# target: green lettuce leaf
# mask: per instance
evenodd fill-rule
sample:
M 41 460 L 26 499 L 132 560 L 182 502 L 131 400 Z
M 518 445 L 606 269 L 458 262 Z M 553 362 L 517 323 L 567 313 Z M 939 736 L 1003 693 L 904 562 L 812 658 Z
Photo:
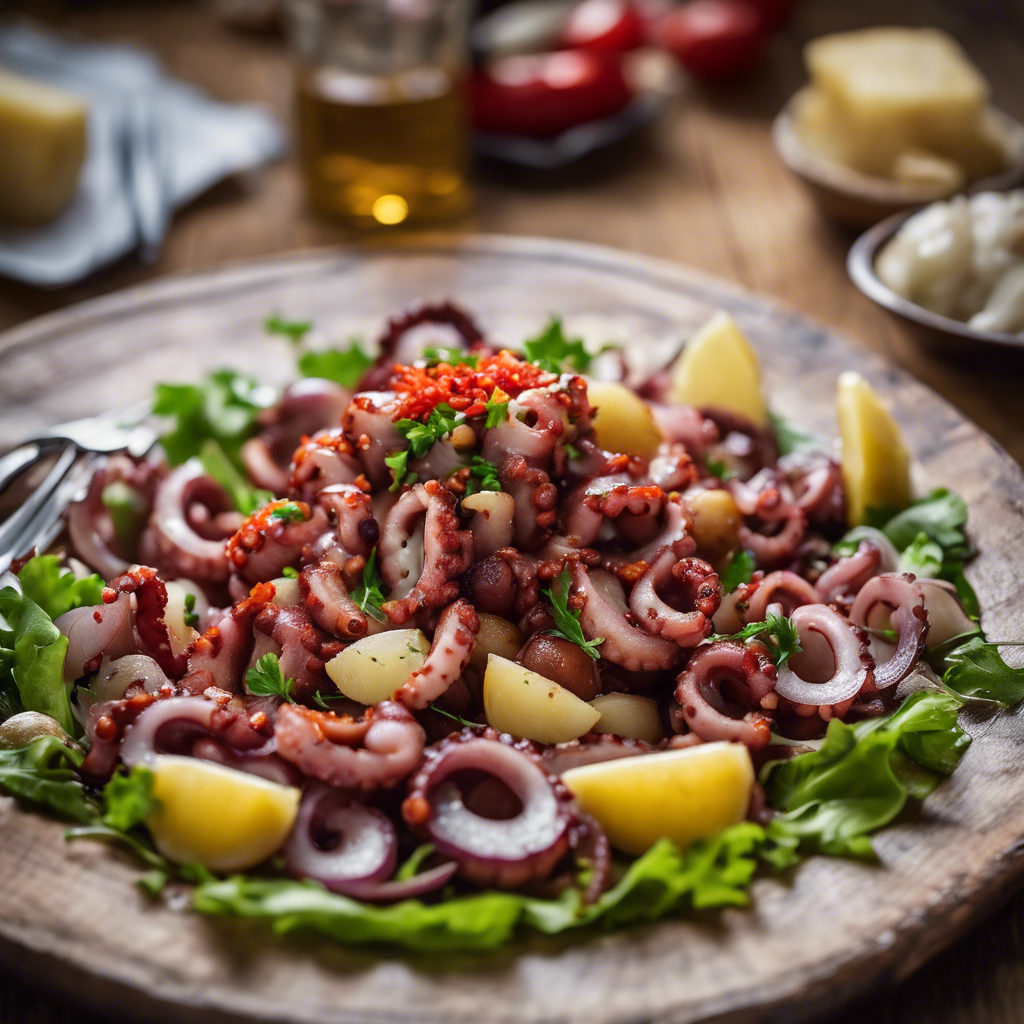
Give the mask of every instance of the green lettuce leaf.
M 171 464 L 176 466 L 201 453 L 205 441 L 214 440 L 239 471 L 243 470 L 239 453 L 242 444 L 257 431 L 259 413 L 273 401 L 273 395 L 255 381 L 229 369 L 222 369 L 211 374 L 199 384 L 157 384 L 152 412 L 157 415 L 169 418 L 173 426 L 160 437 L 161 444 Z
M 946 655 L 945 663 L 948 667 L 943 674 L 943 684 L 962 697 L 995 701 L 1005 706 L 1013 705 L 1024 699 L 1024 668 L 1013 668 L 1006 664 L 999 651 L 997 644 L 989 643 L 980 637 L 974 637 Z
M 24 595 L 41 608 L 51 619 L 55 619 L 72 609 L 84 606 L 92 606 L 101 603 L 104 581 L 97 573 L 80 579 L 70 570 L 62 567 L 60 559 L 54 555 L 42 555 L 30 559 L 19 571 L 18 576 Z
M 347 349 L 331 349 L 304 352 L 298 359 L 298 369 L 303 377 L 311 377 L 324 378 L 335 382 L 348 389 L 354 388 L 365 373 L 375 361 L 363 350 L 358 341 L 353 339 Z
M 69 701 L 69 689 L 64 683 L 63 668 L 68 642 L 41 607 L 12 585 L 0 590 L 0 689 L 9 690 L 12 682 L 22 707 L 26 710 L 41 712 L 54 718 L 70 736 L 76 728 Z
M 22 748 L 13 750 L 0 750 L 0 788 L 9 795 L 68 820 L 82 822 L 92 822 L 97 816 L 96 806 L 86 794 L 74 771 L 83 761 L 82 753 L 67 747 L 55 736 L 41 736 Z
M 782 456 L 798 452 L 824 452 L 829 450 L 829 445 L 820 438 L 807 432 L 782 415 L 769 411 L 769 419 L 775 434 L 778 453 Z
M 345 943 L 386 943 L 423 951 L 481 951 L 496 948 L 512 938 L 518 928 L 531 928 L 550 935 L 585 926 L 613 928 L 636 922 L 650 921 L 687 906 L 699 909 L 747 905 L 749 884 L 765 851 L 774 846 L 760 826 L 746 821 L 732 827 L 713 840 L 696 844 L 684 853 L 665 838 L 630 865 L 619 881 L 594 904 L 584 904 L 578 888 L 571 887 L 556 899 L 537 899 L 514 893 L 494 892 L 454 897 L 433 905 L 414 898 L 389 906 L 366 904 L 327 891 L 315 883 L 236 876 L 201 884 L 194 893 L 193 910 L 209 915 L 234 915 L 268 920 L 278 935 L 298 930 L 313 930 Z
M 978 599 L 963 570 L 964 564 L 974 553 L 966 535 L 967 505 L 961 497 L 945 489 L 937 489 L 927 497 L 894 514 L 894 510 L 869 510 L 869 524 L 882 530 L 901 554 L 900 571 L 911 571 L 922 577 L 935 576 L 953 583 L 965 609 L 975 620 L 981 614 Z
M 769 762 L 760 775 L 770 805 L 785 812 L 769 825 L 768 836 L 782 842 L 796 840 L 804 851 L 867 858 L 874 856 L 868 834 L 887 824 L 902 810 L 908 796 L 922 797 L 955 768 L 971 740 L 956 721 L 961 702 L 952 695 L 928 690 L 912 694 L 892 716 L 848 724 L 835 718 L 830 724 L 822 748 L 784 761 Z
M 229 495 L 236 509 L 244 514 L 249 515 L 272 500 L 274 496 L 271 492 L 255 487 L 248 478 L 235 464 L 217 441 L 208 438 L 201 446 L 199 456 L 205 473 L 214 479 Z

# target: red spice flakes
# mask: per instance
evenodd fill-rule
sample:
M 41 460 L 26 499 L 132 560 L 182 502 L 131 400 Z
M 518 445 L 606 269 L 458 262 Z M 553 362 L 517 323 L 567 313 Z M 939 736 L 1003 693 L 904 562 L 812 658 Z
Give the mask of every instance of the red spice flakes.
M 481 359 L 475 368 L 463 363 L 452 365 L 444 363 L 428 367 L 421 367 L 396 364 L 388 387 L 401 397 L 392 405 L 392 418 L 396 420 L 404 418 L 422 420 L 438 405 L 446 403 L 469 418 L 485 414 L 487 401 L 505 402 L 529 389 L 548 386 L 559 381 L 558 376 L 522 360 L 506 349 L 495 355 Z

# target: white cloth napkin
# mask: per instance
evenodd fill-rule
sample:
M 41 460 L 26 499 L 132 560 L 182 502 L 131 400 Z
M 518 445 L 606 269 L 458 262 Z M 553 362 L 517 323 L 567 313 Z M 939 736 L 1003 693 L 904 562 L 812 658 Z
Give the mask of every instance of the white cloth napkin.
M 283 154 L 286 136 L 271 115 L 252 105 L 230 105 L 214 101 L 198 89 L 164 75 L 154 57 L 137 48 L 54 37 L 20 23 L 4 23 L 0 25 L 0 66 L 78 93 L 90 103 L 89 146 L 77 193 L 70 206 L 52 223 L 31 229 L 0 226 L 0 274 L 43 286 L 57 286 L 79 280 L 97 268 L 139 247 L 143 258 L 155 256 L 171 210 L 186 203 L 224 177 L 256 167 Z

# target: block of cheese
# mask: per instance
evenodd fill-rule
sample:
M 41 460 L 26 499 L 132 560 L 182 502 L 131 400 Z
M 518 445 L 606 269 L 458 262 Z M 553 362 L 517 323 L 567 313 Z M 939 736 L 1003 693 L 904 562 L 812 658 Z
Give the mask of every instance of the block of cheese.
M 862 172 L 889 177 L 903 176 L 911 168 L 911 179 L 919 174 L 925 153 L 957 163 L 970 180 L 1001 170 L 1006 164 L 1005 144 L 987 114 L 989 91 L 987 82 L 953 38 L 935 29 L 876 28 L 824 36 L 810 42 L 804 53 L 812 84 L 796 106 L 797 127 L 807 142 L 837 161 Z
M 75 192 L 87 147 L 87 105 L 79 97 L 46 84 L 25 78 L 0 69 L 0 220 L 24 225 L 39 224 L 52 219 L 68 204 Z

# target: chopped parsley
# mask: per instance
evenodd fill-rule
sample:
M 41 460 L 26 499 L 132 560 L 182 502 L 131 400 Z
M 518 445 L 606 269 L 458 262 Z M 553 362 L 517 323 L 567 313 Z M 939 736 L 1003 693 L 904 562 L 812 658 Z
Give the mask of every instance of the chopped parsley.
M 290 321 L 275 313 L 266 317 L 263 321 L 263 329 L 268 334 L 281 336 L 287 338 L 292 344 L 299 345 L 313 327 L 313 321 Z
M 496 427 L 508 418 L 510 401 L 506 396 L 504 401 L 498 399 L 499 392 L 496 390 L 494 394 L 486 403 L 486 413 L 485 428 L 491 428 Z
M 288 501 L 272 510 L 270 514 L 272 518 L 291 523 L 305 521 L 306 517 L 304 513 L 297 503 L 292 501 Z
M 724 481 L 736 476 L 736 472 L 728 468 L 723 460 L 712 458 L 708 458 L 705 463 L 708 473 Z
M 498 491 L 502 490 L 496 466 L 480 456 L 474 455 L 469 467 L 471 476 L 466 482 L 466 496 L 472 495 L 482 490 L 491 491 Z
M 192 628 L 197 628 L 199 621 L 199 615 L 195 611 L 196 596 L 192 593 L 186 593 L 184 600 L 184 614 L 183 618 L 185 626 Z
M 734 640 L 742 642 L 753 639 L 761 640 L 768 649 L 777 667 L 783 668 L 791 656 L 800 652 L 802 649 L 796 628 L 788 617 L 769 612 L 765 621 L 748 624 L 740 631 L 734 635 L 715 634 L 710 637 L 710 641 Z
M 417 479 L 415 474 L 408 473 L 408 465 L 410 458 L 414 461 L 426 455 L 435 442 L 450 435 L 461 420 L 462 415 L 446 403 L 441 403 L 429 412 L 426 422 L 410 419 L 400 419 L 394 424 L 408 443 L 408 447 L 385 458 L 385 464 L 393 470 L 394 480 L 390 490 L 397 491 L 404 482 L 414 483 Z
M 376 546 L 371 552 L 364 567 L 361 583 L 351 593 L 351 598 L 361 611 L 371 616 L 381 622 L 387 622 L 386 616 L 381 609 L 385 599 L 382 588 L 384 583 L 377 570 L 377 551 Z
M 430 365 L 436 365 L 442 363 L 453 365 L 464 364 L 475 370 L 480 362 L 480 355 L 460 349 L 447 347 L 427 347 L 423 353 L 423 359 Z
M 251 694 L 259 696 L 279 696 L 294 704 L 294 697 L 296 682 L 294 678 L 284 679 L 277 654 L 269 653 L 257 660 L 256 664 L 248 670 L 245 676 L 245 684 Z
M 230 462 L 241 472 L 244 468 L 240 456 L 241 445 L 258 430 L 258 415 L 273 403 L 275 397 L 272 391 L 259 385 L 255 380 L 228 369 L 222 369 L 211 374 L 198 384 L 158 384 L 155 389 L 153 414 L 171 419 L 173 425 L 161 435 L 160 442 L 170 463 L 175 467 L 200 454 L 205 441 L 213 440 Z
M 281 571 L 283 577 L 293 579 L 297 579 L 299 575 L 299 571 L 295 568 L 290 566 L 286 566 Z
M 732 593 L 736 588 L 751 581 L 756 565 L 756 559 L 752 552 L 747 549 L 737 549 L 720 572 L 720 580 L 724 593 Z
M 570 460 L 579 458 L 581 454 L 577 448 L 571 444 L 565 444 L 564 447 L 568 457 Z
M 304 352 L 297 361 L 298 368 L 302 376 L 329 379 L 348 389 L 355 387 L 374 361 L 363 349 L 357 339 L 351 339 L 348 347 L 344 349 L 335 348 Z
M 597 648 L 604 642 L 604 637 L 587 640 L 580 624 L 580 611 L 569 608 L 568 602 L 570 591 L 570 577 L 568 569 L 564 569 L 557 579 L 557 586 L 543 588 L 542 593 L 550 605 L 556 625 L 554 629 L 548 631 L 550 635 L 562 638 L 576 644 L 595 661 L 601 658 Z
M 457 722 L 467 728 L 479 729 L 486 727 L 480 723 L 473 722 L 442 708 L 435 703 L 429 705 L 430 710 Z
M 526 360 L 549 372 L 559 374 L 568 371 L 584 372 L 589 368 L 593 357 L 586 349 L 582 339 L 566 339 L 561 319 L 556 316 L 552 316 L 548 325 L 540 334 L 525 341 L 523 349 Z

